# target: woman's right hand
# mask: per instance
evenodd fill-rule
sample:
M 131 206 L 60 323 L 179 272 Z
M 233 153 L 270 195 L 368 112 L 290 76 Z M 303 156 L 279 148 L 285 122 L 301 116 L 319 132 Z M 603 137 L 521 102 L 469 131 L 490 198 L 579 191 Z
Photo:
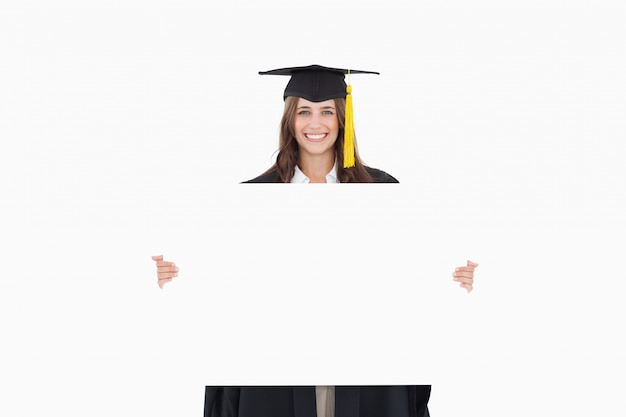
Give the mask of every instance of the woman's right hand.
M 163 255 L 159 255 L 157 256 L 152 256 L 152 260 L 156 261 L 157 272 L 158 286 L 162 289 L 165 284 L 171 281 L 175 277 L 177 277 L 178 268 L 176 266 L 174 262 L 163 261 Z

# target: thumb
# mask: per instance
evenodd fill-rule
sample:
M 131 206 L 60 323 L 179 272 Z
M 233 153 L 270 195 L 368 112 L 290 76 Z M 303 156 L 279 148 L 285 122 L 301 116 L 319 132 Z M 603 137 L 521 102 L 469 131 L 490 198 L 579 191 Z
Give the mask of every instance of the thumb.
M 479 264 L 477 263 L 475 263 L 469 260 L 467 260 L 467 266 L 471 267 L 475 267 L 474 268 L 479 266 Z
M 152 256 L 152 260 L 155 261 L 161 261 L 163 260 L 163 256 L 162 255 L 158 255 L 156 256 Z

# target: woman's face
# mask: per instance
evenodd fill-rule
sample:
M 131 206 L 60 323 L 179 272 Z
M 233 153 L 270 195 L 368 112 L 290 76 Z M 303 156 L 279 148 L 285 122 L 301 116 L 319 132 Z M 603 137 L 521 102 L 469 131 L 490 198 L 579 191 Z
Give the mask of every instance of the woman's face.
M 296 140 L 299 146 L 299 150 L 301 157 L 306 155 L 310 156 L 327 155 L 334 157 L 334 146 L 338 136 L 339 129 L 339 125 L 335 103 L 333 99 L 322 102 L 312 102 L 299 97 L 294 120 L 294 128 Z

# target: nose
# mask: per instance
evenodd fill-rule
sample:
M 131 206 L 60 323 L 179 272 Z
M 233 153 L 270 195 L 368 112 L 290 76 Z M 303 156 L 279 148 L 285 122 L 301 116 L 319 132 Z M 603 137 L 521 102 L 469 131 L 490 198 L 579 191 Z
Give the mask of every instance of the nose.
M 310 118 L 309 123 L 309 127 L 312 128 L 317 128 L 321 126 L 320 120 L 320 116 L 318 114 L 314 113 L 313 113 Z

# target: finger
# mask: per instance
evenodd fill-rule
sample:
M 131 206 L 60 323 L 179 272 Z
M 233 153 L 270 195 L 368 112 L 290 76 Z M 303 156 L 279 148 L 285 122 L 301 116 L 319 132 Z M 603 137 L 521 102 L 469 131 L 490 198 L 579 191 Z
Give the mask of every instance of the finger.
M 160 269 L 161 268 L 176 267 L 175 263 L 171 262 L 162 261 L 158 262 L 157 262 L 156 266 Z
M 456 268 L 455 267 L 455 271 L 474 271 L 475 269 L 475 267 L 471 266 L 461 266 Z
M 158 272 L 157 275 L 158 279 L 164 279 L 176 277 L 178 275 L 177 272 L 169 271 L 165 272 Z
M 477 263 L 475 263 L 469 260 L 467 260 L 467 266 L 470 267 L 471 267 L 475 268 L 479 266 L 479 264 Z
M 158 273 L 171 272 L 178 272 L 178 268 L 175 266 L 165 266 L 161 267 L 158 267 L 157 270 Z
M 152 260 L 155 261 L 162 261 L 163 257 L 162 255 L 158 255 L 156 256 L 152 256 Z
M 170 279 L 159 279 L 158 282 L 159 287 L 162 289 L 165 284 L 171 281 L 172 281 L 171 277 Z
M 452 276 L 454 281 L 463 282 L 473 282 L 474 278 L 473 277 L 473 273 L 467 272 L 456 272 L 452 274 Z
M 473 290 L 473 286 L 469 284 L 460 284 L 461 287 L 466 289 L 467 293 L 469 293 Z
M 459 270 L 457 271 L 455 271 L 452 275 L 455 277 L 472 277 L 474 276 L 474 272 L 473 271 Z
M 467 278 L 459 277 L 455 277 L 453 280 L 460 283 L 473 284 L 474 280 L 473 278 Z

